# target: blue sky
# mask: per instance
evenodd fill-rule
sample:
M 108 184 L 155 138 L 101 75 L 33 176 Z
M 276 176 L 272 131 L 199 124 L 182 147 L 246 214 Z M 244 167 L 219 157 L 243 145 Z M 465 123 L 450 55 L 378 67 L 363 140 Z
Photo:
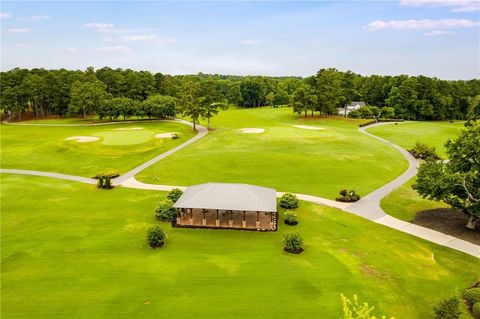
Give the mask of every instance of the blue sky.
M 6 70 L 16 67 L 32 67 L 82 69 L 91 66 L 98 68 L 104 66 L 139 69 L 173 74 L 204 73 L 277 75 L 311 75 L 321 68 L 332 67 L 364 74 L 402 74 L 435 76 L 446 79 L 480 78 L 480 2 L 475 0 L 392 0 L 387 1 L 231 2 L 160 2 L 66 1 L 46 2 L 2 1 L 1 6 L 1 69 Z

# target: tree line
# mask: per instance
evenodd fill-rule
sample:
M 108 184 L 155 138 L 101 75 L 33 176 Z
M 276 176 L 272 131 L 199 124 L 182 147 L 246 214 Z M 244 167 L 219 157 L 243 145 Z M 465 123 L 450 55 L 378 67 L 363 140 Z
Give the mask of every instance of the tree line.
M 383 109 L 392 117 L 417 120 L 465 119 L 470 99 L 480 94 L 480 79 L 450 81 L 422 76 L 363 76 L 349 71 L 342 72 L 332 68 L 319 70 L 315 75 L 305 78 L 293 77 L 241 76 L 199 74 L 195 75 L 171 75 L 126 69 L 113 69 L 106 67 L 95 70 L 90 67 L 84 71 L 76 70 L 14 69 L 0 73 L 0 107 L 11 116 L 19 118 L 26 112 L 32 112 L 35 117 L 58 116 L 87 116 L 95 114 L 103 118 L 156 117 L 172 117 L 179 112 L 188 116 L 197 124 L 200 117 L 210 119 L 220 109 L 231 105 L 242 108 L 291 105 L 296 113 L 307 115 L 316 112 L 325 115 L 338 114 L 336 109 L 352 101 L 363 101 L 373 108 L 356 116 L 365 116 Z

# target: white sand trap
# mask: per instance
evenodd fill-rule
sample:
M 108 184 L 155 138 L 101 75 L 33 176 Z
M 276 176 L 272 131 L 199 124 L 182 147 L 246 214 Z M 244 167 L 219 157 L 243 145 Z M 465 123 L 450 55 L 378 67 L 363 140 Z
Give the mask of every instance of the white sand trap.
M 313 130 L 325 130 L 325 128 L 316 127 L 312 126 L 300 125 L 293 125 L 293 127 L 300 128 L 300 129 Z
M 132 127 L 130 128 L 117 128 L 112 130 L 116 130 L 123 131 L 129 131 L 142 130 L 145 128 L 139 127 Z
M 73 136 L 65 139 L 68 140 L 73 140 L 80 143 L 93 142 L 99 140 L 100 138 L 92 136 Z
M 160 133 L 155 135 L 155 138 L 172 138 L 175 133 L 176 135 L 176 132 L 170 132 L 166 133 Z
M 266 130 L 262 128 L 243 128 L 238 130 L 242 131 L 241 132 L 249 134 L 257 134 L 262 133 Z

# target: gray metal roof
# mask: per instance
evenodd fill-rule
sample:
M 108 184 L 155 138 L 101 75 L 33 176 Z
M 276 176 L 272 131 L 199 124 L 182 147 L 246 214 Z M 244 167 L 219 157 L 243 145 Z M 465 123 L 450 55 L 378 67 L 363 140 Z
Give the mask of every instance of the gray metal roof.
M 250 211 L 277 212 L 276 199 L 276 193 L 275 189 L 268 188 L 245 184 L 215 183 L 207 183 L 189 187 L 172 207 L 178 208 L 187 208 L 210 209 L 227 210 Z

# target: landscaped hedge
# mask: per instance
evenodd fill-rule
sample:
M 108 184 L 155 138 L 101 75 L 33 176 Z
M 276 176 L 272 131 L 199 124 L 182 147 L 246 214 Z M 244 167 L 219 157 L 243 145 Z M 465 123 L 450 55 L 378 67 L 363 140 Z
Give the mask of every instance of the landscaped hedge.
M 480 319 L 480 302 L 478 302 L 474 304 L 472 308 L 472 313 L 474 318 L 476 319 Z
M 480 302 L 480 287 L 476 287 L 476 288 L 467 289 L 464 293 L 463 298 L 472 305 L 478 302 Z
M 374 120 L 359 124 L 359 127 L 365 127 L 376 123 L 383 122 L 404 122 L 404 119 L 378 119 L 378 121 L 376 120 Z
M 279 202 L 281 207 L 288 209 L 296 209 L 299 205 L 299 201 L 295 194 L 290 193 L 286 193 L 281 197 Z

